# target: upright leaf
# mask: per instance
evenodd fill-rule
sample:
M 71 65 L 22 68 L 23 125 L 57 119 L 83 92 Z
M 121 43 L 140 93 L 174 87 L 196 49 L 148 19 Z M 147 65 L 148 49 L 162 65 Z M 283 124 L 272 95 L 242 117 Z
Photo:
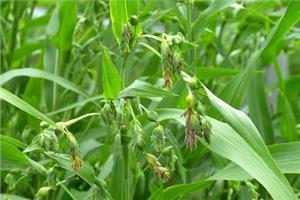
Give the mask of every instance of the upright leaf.
M 249 110 L 250 116 L 256 126 L 261 134 L 266 144 L 270 144 L 274 143 L 274 133 L 271 119 L 269 109 L 267 103 L 266 96 L 263 84 L 263 76 L 259 75 L 257 75 L 252 77 L 251 83 L 249 87 L 249 96 L 248 100 L 249 104 Z
M 52 16 L 47 29 L 48 33 L 53 33 L 55 34 L 52 38 L 53 41 L 60 50 L 60 51 L 64 52 L 70 49 L 72 44 L 72 39 L 73 33 L 77 20 L 77 1 L 61 1 L 59 6 L 59 10 L 53 13 L 53 16 Z M 51 30 L 51 28 L 54 28 L 54 31 Z M 57 31 L 57 26 L 59 26 L 59 28 Z
M 218 1 L 220 0 L 216 0 L 212 1 L 208 8 L 202 12 L 201 13 L 197 18 L 193 24 L 194 34 L 195 37 L 199 37 L 199 35 L 203 32 L 206 27 L 210 22 L 217 14 L 220 11 L 228 6 L 234 2 L 234 0 L 226 0 Z
M 103 94 L 105 99 L 116 99 L 121 89 L 121 79 L 119 74 L 115 66 L 112 62 L 109 54 L 107 50 L 107 49 L 104 48 L 102 58 L 102 78 L 103 90 Z
M 113 32 L 118 43 L 120 44 L 122 39 L 122 31 L 124 24 L 128 23 L 130 16 L 134 15 L 138 16 L 139 6 L 139 1 L 131 0 L 110 0 L 110 20 L 111 18 Z M 135 29 L 136 33 L 135 32 L 136 35 L 140 35 L 142 31 L 140 22 L 136 27 Z
M 226 86 L 221 93 L 221 97 L 227 102 L 235 106 L 239 106 L 240 105 L 247 87 L 248 87 L 251 75 L 255 69 L 259 67 L 258 61 L 263 55 L 277 44 L 281 40 L 285 33 L 286 33 L 299 21 L 300 17 L 300 1 L 291 0 L 288 5 L 287 9 L 281 19 L 278 21 L 276 25 L 268 36 L 264 44 L 261 49 L 257 52 L 253 54 L 248 63 L 246 69 L 241 72 L 239 76 L 238 76 L 226 85 Z

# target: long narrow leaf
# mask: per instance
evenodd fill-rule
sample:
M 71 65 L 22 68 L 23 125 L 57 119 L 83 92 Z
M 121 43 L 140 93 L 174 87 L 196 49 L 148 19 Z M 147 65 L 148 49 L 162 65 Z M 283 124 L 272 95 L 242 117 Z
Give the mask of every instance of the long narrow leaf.
M 174 93 L 160 87 L 152 85 L 152 84 L 138 80 L 136 80 L 136 81 L 126 88 L 120 92 L 119 97 L 133 96 L 134 97 L 159 97 L 172 96 L 176 96 L 178 95 Z
M 248 152 L 245 152 L 245 158 L 249 152 L 252 152 L 258 156 L 256 159 L 257 162 L 261 162 L 257 167 L 256 172 L 251 170 L 246 166 L 240 166 L 244 168 L 247 172 L 257 179 L 269 192 L 274 199 L 294 199 L 296 198 L 292 188 L 287 180 L 281 172 L 276 164 L 272 158 L 269 152 L 258 131 L 250 119 L 243 113 L 235 109 L 218 98 L 206 88 L 205 89 L 207 94 L 210 101 L 215 109 L 221 114 L 224 119 L 234 130 L 234 131 L 244 139 L 236 144 L 245 142 L 243 151 L 248 148 L 245 146 L 249 146 Z M 250 166 L 256 164 L 255 159 L 247 164 Z M 257 171 L 265 171 L 264 174 L 268 174 L 268 178 L 261 174 Z M 231 153 L 234 154 L 240 150 L 236 150 L 236 152 Z
M 55 122 L 39 111 L 32 106 L 15 95 L 5 89 L 1 87 L 0 88 L 0 99 L 2 99 L 13 105 L 27 113 L 41 120 L 43 120 L 47 122 L 52 125 L 55 125 Z
M 102 77 L 103 91 L 103 95 L 105 99 L 116 99 L 121 89 L 121 79 L 119 74 L 115 66 L 112 62 L 109 54 L 106 48 L 103 49 L 102 64 Z
M 78 86 L 62 77 L 58 76 L 43 70 L 32 68 L 20 68 L 22 69 L 17 69 L 11 70 L 0 75 L 0 86 L 4 85 L 7 82 L 14 78 L 21 76 L 25 76 L 33 78 L 40 78 L 55 82 L 56 83 L 65 88 L 73 91 L 86 97 L 89 97 L 89 95 L 83 90 Z

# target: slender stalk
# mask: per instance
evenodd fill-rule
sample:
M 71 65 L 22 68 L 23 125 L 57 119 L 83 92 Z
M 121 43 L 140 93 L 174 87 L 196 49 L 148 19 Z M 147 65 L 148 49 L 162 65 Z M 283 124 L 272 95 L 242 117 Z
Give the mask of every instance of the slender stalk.
M 57 85 L 54 81 L 53 86 L 53 96 L 52 109 L 55 109 L 56 103 L 57 89 Z M 57 75 L 58 75 L 59 55 L 59 50 L 56 50 L 55 59 L 54 74 Z
M 123 61 L 121 69 L 121 73 L 122 89 L 124 89 L 126 81 L 126 75 L 125 71 L 126 65 L 128 58 L 129 54 L 125 53 L 123 59 Z
M 192 12 L 193 6 L 191 0 L 186 0 L 187 8 L 187 37 L 188 41 L 192 42 L 193 41 L 192 24 Z M 191 50 L 189 50 L 188 53 L 188 62 L 192 62 L 194 59 L 194 55 L 195 51 Z M 191 64 L 191 68 L 194 73 L 195 71 L 195 65 L 193 64 Z
M 276 58 L 274 61 L 275 70 L 277 75 L 277 76 L 280 89 L 281 93 L 285 96 L 286 92 L 285 91 L 285 83 L 283 78 L 282 71 L 281 72 L 280 66 Z
M 130 167 L 129 158 L 128 138 L 128 134 L 127 131 L 121 133 L 121 140 L 123 157 L 124 165 L 124 175 L 126 184 L 124 186 L 124 199 L 127 200 L 131 199 L 130 197 L 130 193 L 129 168 Z M 127 112 L 122 111 L 122 125 L 127 125 L 126 120 L 127 120 L 125 114 L 123 114 Z M 130 105 L 126 99 L 126 103 L 124 105 L 123 109 L 125 110 L 128 105 Z
M 124 165 L 124 173 L 126 185 L 125 183 L 124 188 L 124 199 L 126 200 L 130 200 L 130 192 L 129 169 L 130 165 L 129 160 L 129 156 L 128 139 L 128 135 L 127 131 L 122 133 L 121 134 L 121 140 Z M 122 89 L 125 88 L 126 79 L 126 75 L 125 71 L 126 65 L 128 58 L 129 54 L 127 53 L 124 54 L 124 55 L 121 69 Z M 125 112 L 122 112 L 122 120 L 121 126 L 123 125 L 127 125 L 126 120 Z M 126 99 L 126 103 L 124 105 L 123 109 L 126 109 L 127 106 L 130 105 Z

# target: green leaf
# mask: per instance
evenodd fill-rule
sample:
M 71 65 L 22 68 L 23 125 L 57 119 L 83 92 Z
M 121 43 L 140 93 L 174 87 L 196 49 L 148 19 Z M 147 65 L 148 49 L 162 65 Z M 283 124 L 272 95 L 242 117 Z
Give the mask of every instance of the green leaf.
M 272 31 L 268 36 L 264 44 L 261 49 L 257 52 L 253 54 L 248 63 L 246 69 L 241 72 L 237 77 L 228 83 L 221 93 L 221 97 L 227 102 L 236 106 L 240 105 L 243 98 L 245 92 L 248 86 L 250 81 L 250 77 L 254 70 L 260 66 L 258 63 L 259 59 L 268 51 L 272 48 L 281 40 L 285 33 L 289 31 L 300 19 L 300 1 L 291 0 L 288 5 L 287 9 L 282 17 L 276 24 Z
M 43 70 L 32 68 L 23 68 L 21 69 L 16 69 L 8 71 L 0 75 L 0 86 L 4 85 L 7 82 L 12 79 L 16 77 L 23 76 L 31 77 L 32 78 L 42 78 L 47 80 L 52 81 L 67 89 L 71 90 L 85 97 L 89 97 L 89 96 L 86 92 L 76 85 L 69 81 L 61 77 L 45 71 Z
M 293 141 L 297 140 L 297 129 L 296 131 L 297 120 L 294 114 L 290 103 L 287 97 L 281 93 L 279 95 L 279 112 L 281 113 L 280 120 L 280 130 L 283 137 L 286 141 Z
M 93 168 L 86 162 L 82 161 L 82 165 L 79 171 L 80 172 L 74 172 L 73 168 L 72 167 L 72 159 L 70 155 L 65 154 L 61 154 L 50 152 L 44 152 L 46 155 L 53 159 L 63 168 L 73 173 L 75 173 L 79 176 L 86 182 L 91 186 L 93 186 L 95 181 L 95 173 Z
M 28 145 L 24 143 L 19 140 L 12 137 L 11 137 L 4 135 L 0 135 L 0 140 L 3 141 L 4 141 L 13 145 L 16 146 L 16 147 L 21 149 L 25 149 Z
M 46 29 L 46 33 L 49 35 L 54 35 L 58 33 L 59 29 L 59 22 L 60 24 L 59 18 L 59 14 L 58 12 L 59 10 L 57 6 L 52 13 L 52 14 L 50 18 L 49 22 Z
M 81 155 L 83 158 L 91 151 L 102 146 L 102 143 L 99 142 L 94 139 L 88 139 L 90 140 L 86 140 L 80 143 L 79 147 L 81 154 Z
M 111 0 L 109 1 L 110 5 L 110 18 L 112 23 L 112 27 L 114 35 L 118 43 L 120 44 L 122 39 L 122 29 L 124 24 L 128 23 L 130 16 L 134 15 L 138 16 L 139 8 L 139 1 L 127 0 L 121 0 L 123 1 L 115 0 Z M 142 33 L 141 24 L 139 23 L 135 28 L 136 33 L 134 33 L 138 36 Z
M 60 51 L 64 52 L 70 49 L 72 44 L 72 38 L 74 29 L 77 22 L 77 2 L 75 1 L 61 1 L 59 7 L 58 12 L 53 12 L 53 14 L 50 20 L 49 25 L 47 28 L 48 34 L 50 33 L 50 35 L 55 34 L 52 38 L 52 40 L 60 50 Z
M 206 92 L 211 103 L 216 110 L 221 114 L 224 119 L 230 126 L 214 120 L 212 120 L 213 134 L 215 142 L 211 143 L 208 148 L 233 161 L 240 166 L 264 186 L 269 192 L 274 199 L 296 199 L 295 195 L 291 186 L 274 161 L 269 152 L 258 131 L 250 119 L 242 112 L 235 109 L 218 98 L 205 87 Z
M 172 96 L 176 96 L 178 95 L 174 93 L 160 87 L 152 85 L 152 84 L 138 80 L 136 80 L 129 86 L 120 92 L 119 97 L 128 97 L 132 96 L 135 97 L 163 97 Z
M 64 112 L 75 108 L 77 109 L 84 106 L 88 103 L 96 100 L 103 99 L 103 96 L 102 95 L 98 95 L 98 96 L 91 97 L 81 101 L 71 104 L 70 104 L 66 106 L 53 111 L 47 114 L 47 116 L 49 116 Z
M 114 156 L 112 153 L 107 159 L 102 168 L 100 171 L 100 175 L 99 173 L 98 178 L 102 179 L 103 180 L 108 177 L 111 172 L 112 172 L 114 165 Z
M 208 180 L 222 180 L 227 178 L 240 180 L 240 179 L 244 180 L 248 177 L 253 177 L 259 181 L 270 193 L 274 199 L 295 199 L 293 192 L 289 188 L 289 183 L 280 181 L 276 172 L 272 171 L 267 162 L 234 130 L 227 124 L 211 118 L 208 118 L 212 125 L 212 141 L 209 145 L 202 141 L 203 144 L 212 151 L 232 161 L 241 167 L 243 170 L 234 171 L 235 168 L 229 167 L 221 176 L 208 178 Z M 294 145 L 282 147 L 276 146 L 274 150 L 271 150 L 272 153 L 280 163 L 284 164 L 288 160 L 285 156 L 284 158 L 285 152 L 294 152 L 294 156 L 289 157 L 297 162 L 292 166 L 289 163 L 289 167 L 296 167 L 298 162 L 299 152 L 297 148 L 297 144 L 292 144 Z M 158 113 L 166 113 L 164 119 L 169 118 L 167 119 L 173 118 L 184 124 L 184 120 L 181 117 L 183 110 L 177 109 L 160 109 Z M 183 184 L 184 188 L 189 192 L 202 189 L 197 187 L 193 189 L 188 189 L 188 184 Z M 198 184 L 201 185 L 205 180 L 194 183 L 191 183 L 191 187 Z M 226 110 L 223 112 L 232 113 L 232 110 L 220 108 Z M 183 192 L 171 197 L 175 198 L 179 195 L 185 193 Z M 282 156 L 275 156 L 276 152 Z M 279 157 L 286 160 L 280 161 Z M 288 150 L 288 148 L 293 148 L 292 150 Z M 295 171 L 298 169 L 291 169 Z
M 124 197 L 126 193 L 125 189 L 128 187 L 124 184 L 126 184 L 125 175 L 125 165 L 122 148 L 121 141 L 121 135 L 119 134 L 117 134 L 115 138 L 114 149 L 113 147 L 114 163 L 113 170 L 111 175 L 111 179 L 110 192 L 114 200 L 115 199 L 125 199 L 125 197 Z
M 151 15 L 153 16 L 149 17 L 142 22 L 142 25 L 143 29 L 147 29 L 149 28 L 156 22 L 162 18 L 166 15 L 175 8 L 173 7 L 174 8 L 165 9 L 160 11 L 153 14 Z M 147 14 L 149 13 L 144 13 Z
M 204 30 L 211 21 L 217 14 L 220 11 L 228 6 L 234 2 L 234 0 L 224 0 L 220 1 L 218 0 L 214 0 L 209 6 L 207 9 L 202 12 L 201 13 L 197 18 L 193 24 L 193 30 L 195 38 L 199 37 L 199 36 Z
M 229 76 L 233 76 L 239 73 L 240 71 L 240 69 L 230 68 L 226 68 L 208 67 L 197 67 L 196 70 L 196 75 L 200 80 L 214 78 L 224 77 Z
M 22 46 L 14 51 L 13 55 L 13 59 L 14 61 L 18 61 L 19 60 L 28 57 L 26 56 L 31 56 L 33 53 L 34 52 L 45 47 L 45 42 L 42 40 L 38 41 L 34 42 L 36 43 L 30 43 L 22 45 Z
M 17 147 L 10 143 L 6 141 L 1 138 L 0 142 L 0 146 L 1 164 L 1 170 L 9 170 L 15 168 L 23 169 L 31 165 L 30 164 L 30 163 L 26 157 Z
M 300 152 L 299 145 L 300 147 L 300 142 L 294 142 L 290 143 L 276 144 L 268 147 L 270 151 L 272 156 L 276 162 L 282 172 L 285 173 L 299 174 L 300 172 Z M 240 167 L 233 163 L 231 163 L 219 171 L 209 179 L 216 180 L 244 180 L 251 179 L 252 177 Z
M 0 194 L 0 199 L 3 200 L 1 199 L 6 200 L 28 200 L 30 199 L 19 196 L 11 194 Z
M 55 126 L 55 122 L 39 111 L 37 110 L 29 104 L 18 97 L 5 89 L 1 87 L 0 88 L 0 99 L 2 99 L 13 105 L 27 113 L 37 118 L 38 119 L 43 120 L 49 123 L 50 124 Z
M 164 197 L 161 199 L 169 200 L 176 199 L 178 196 L 183 195 L 190 192 L 199 190 L 203 189 L 208 186 L 213 182 L 209 180 L 204 180 L 196 183 L 184 184 L 180 184 L 168 187 L 168 188 L 163 191 L 162 197 Z
M 263 84 L 263 76 L 261 75 L 252 76 L 251 83 L 249 86 L 249 93 L 248 91 L 249 96 L 248 100 L 249 104 L 249 110 L 250 116 L 256 126 L 261 134 L 266 144 L 273 144 L 274 142 L 274 134 L 271 117 L 270 114 L 266 98 L 266 96 Z
M 105 99 L 116 99 L 121 89 L 121 79 L 119 74 L 115 66 L 112 62 L 109 54 L 107 50 L 107 49 L 104 48 L 103 51 L 104 51 L 102 57 L 102 77 L 103 91 L 103 95 Z
M 161 102 L 160 102 L 158 106 L 159 108 L 170 107 L 176 107 L 180 100 L 181 99 L 177 97 L 179 96 L 172 96 L 174 97 L 167 97 L 163 98 Z M 185 91 L 185 86 L 186 88 L 185 82 L 182 80 L 181 80 L 176 83 L 175 84 L 172 90 L 172 92 L 179 95 L 180 96 L 183 96 Z

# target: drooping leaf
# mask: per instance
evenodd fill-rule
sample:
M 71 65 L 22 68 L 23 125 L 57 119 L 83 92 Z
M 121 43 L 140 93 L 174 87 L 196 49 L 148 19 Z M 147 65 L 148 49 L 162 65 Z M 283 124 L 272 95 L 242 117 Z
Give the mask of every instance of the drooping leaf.
M 45 71 L 43 70 L 32 68 L 23 68 L 19 69 L 16 69 L 8 71 L 0 75 L 0 86 L 4 85 L 5 83 L 14 78 L 21 76 L 25 76 L 33 78 L 40 78 L 55 82 L 56 83 L 65 88 L 73 91 L 84 96 L 85 97 L 89 97 L 89 95 L 83 90 L 80 87 L 69 81 L 64 78 L 61 77 Z
M 27 113 L 37 118 L 38 119 L 43 120 L 49 123 L 50 124 L 55 126 L 55 122 L 39 111 L 26 102 L 21 99 L 17 96 L 13 94 L 5 89 L 1 87 L 0 88 L 0 99 L 2 99 L 13 105 Z
M 53 111 L 47 114 L 47 116 L 49 116 L 64 112 L 65 112 L 72 109 L 82 107 L 86 105 L 87 103 L 97 100 L 102 99 L 103 97 L 102 95 L 98 95 L 98 96 L 91 97 L 81 101 L 71 104 L 70 104 L 66 106 Z
M 178 189 L 182 189 L 180 193 L 175 192 L 175 188 L 173 192 L 168 192 L 169 196 L 167 198 L 174 199 L 179 196 L 189 192 L 200 190 L 202 189 L 203 184 L 209 184 L 213 180 L 222 180 L 230 177 L 230 179 L 235 180 L 235 178 L 245 178 L 249 177 L 249 173 L 254 178 L 260 182 L 269 192 L 273 199 L 282 199 L 280 198 L 296 199 L 294 193 L 284 189 L 281 187 L 286 187 L 276 176 L 276 175 L 268 166 L 267 162 L 261 158 L 259 154 L 249 145 L 246 142 L 241 136 L 227 124 L 216 120 L 211 118 L 208 118 L 212 126 L 212 141 L 209 145 L 204 142 L 202 143 L 212 151 L 230 160 L 238 165 L 242 169 L 235 172 L 233 168 L 228 169 L 225 173 L 217 177 L 211 177 L 206 180 L 201 181 L 189 184 L 185 184 L 177 186 L 170 186 Z M 180 114 L 176 111 L 172 114 L 174 114 L 174 119 L 178 119 L 178 114 Z M 168 191 L 168 188 L 163 191 Z M 279 152 L 283 152 L 280 149 Z M 278 183 L 274 184 L 274 181 Z M 276 185 L 278 184 L 282 186 Z
M 199 190 L 203 189 L 208 186 L 213 182 L 209 180 L 204 180 L 196 183 L 186 184 L 180 184 L 168 187 L 168 188 L 164 190 L 162 195 L 162 199 L 171 200 L 175 199 L 181 195 L 183 195 L 190 192 Z
M 269 150 L 270 150 L 272 156 L 282 172 L 285 173 L 299 174 L 300 172 L 300 167 L 299 169 L 300 161 L 300 148 L 299 150 L 300 143 L 298 142 L 293 142 L 291 143 L 287 143 L 277 144 L 269 146 Z M 253 178 L 245 171 L 240 167 L 233 163 L 231 163 L 210 178 L 212 180 L 245 180 Z
M 74 172 L 73 168 L 72 167 L 72 159 L 70 155 L 65 154 L 61 154 L 50 152 L 44 152 L 46 155 L 53 159 L 63 168 L 73 173 L 75 173 L 79 176 L 91 186 L 93 186 L 95 182 L 95 174 L 94 170 L 91 165 L 90 165 L 86 162 L 83 161 L 80 169 L 79 172 Z
M 10 143 L 6 141 L 1 138 L 0 143 L 1 161 L 1 167 L 0 165 L 1 170 L 8 170 L 16 168 L 21 169 L 23 169 L 31 165 L 30 164 L 30 163 L 26 157 L 17 147 Z
M 121 89 L 121 79 L 119 74 L 115 66 L 112 62 L 109 54 L 106 48 L 103 49 L 102 62 L 102 77 L 103 91 L 103 95 L 105 99 L 116 99 Z
M 38 41 L 34 43 L 30 43 L 22 45 L 22 46 L 14 51 L 13 58 L 14 61 L 17 61 L 31 55 L 36 51 L 44 48 L 45 46 L 45 44 L 43 40 L 42 41 Z
M 229 130 L 227 134 L 220 134 L 224 137 L 228 137 L 229 133 L 233 135 L 229 138 L 236 139 L 236 143 L 234 146 L 238 147 L 240 144 L 245 143 L 240 147 L 244 149 L 242 149 L 231 152 L 234 155 L 229 155 L 231 151 L 235 147 L 230 147 L 231 149 L 228 153 L 228 155 L 224 155 L 225 153 L 225 149 L 213 149 L 211 144 L 207 147 L 211 149 L 211 150 L 219 152 L 219 154 L 231 160 L 235 159 L 234 154 L 239 151 L 240 155 L 246 160 L 240 163 L 235 160 L 234 162 L 241 166 L 241 167 L 259 181 L 269 192 L 271 196 L 275 199 L 296 199 L 295 195 L 292 188 L 287 180 L 281 172 L 279 168 L 274 161 L 271 155 L 261 137 L 258 131 L 250 119 L 242 112 L 235 109 L 218 98 L 206 88 L 205 89 L 207 94 L 210 101 L 212 105 L 221 115 L 224 119 L 233 129 Z M 230 140 L 232 145 L 234 142 L 227 138 L 220 139 L 220 145 L 222 145 L 222 139 L 223 141 L 223 147 L 225 146 L 224 142 Z M 267 173 L 269 177 L 264 177 Z M 223 132 L 226 132 L 224 126 Z M 250 151 L 252 155 L 249 158 Z M 217 133 L 219 129 L 215 129 Z M 265 174 L 261 174 L 262 170 Z M 242 155 L 243 150 L 245 154 Z M 250 165 L 250 169 L 248 166 L 245 165 Z M 237 137 L 240 136 L 240 139 Z M 250 162 L 247 164 L 245 163 Z
M 4 193 L 0 194 L 0 199 L 7 200 L 5 199 L 10 200 L 30 200 L 28 198 L 24 198 L 24 197 L 11 194 L 2 194 Z
M 0 140 L 3 141 L 4 141 L 13 145 L 16 146 L 16 147 L 21 149 L 25 149 L 28 145 L 24 143 L 19 140 L 12 137 L 11 137 L 4 135 L 0 135 Z
M 119 97 L 161 97 L 172 96 L 176 96 L 178 95 L 174 93 L 162 88 L 143 81 L 137 80 L 136 80 L 129 86 L 120 92 Z

